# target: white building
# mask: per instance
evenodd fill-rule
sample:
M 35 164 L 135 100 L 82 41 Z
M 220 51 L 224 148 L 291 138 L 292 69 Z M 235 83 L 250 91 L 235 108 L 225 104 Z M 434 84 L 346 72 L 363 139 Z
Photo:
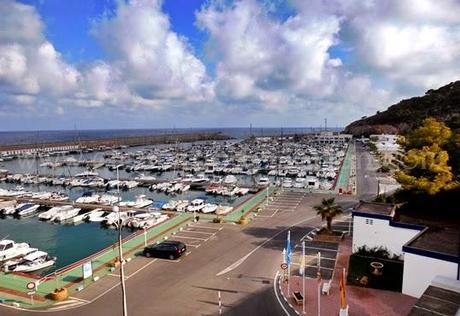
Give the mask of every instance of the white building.
M 400 147 L 399 143 L 398 145 L 398 140 L 399 136 L 398 135 L 390 134 L 373 134 L 375 135 L 370 135 L 370 140 L 374 142 L 379 152 L 385 153 L 386 152 L 395 153 L 399 151 Z
M 402 293 L 419 298 L 436 276 L 443 276 L 459 280 L 460 262 L 460 233 L 457 228 L 448 226 L 433 228 L 429 226 L 413 223 L 406 221 L 395 220 L 395 207 L 389 204 L 366 202 L 360 202 L 353 212 L 353 252 L 357 251 L 359 247 L 365 246 L 369 248 L 384 247 L 391 253 L 399 256 L 404 262 Z

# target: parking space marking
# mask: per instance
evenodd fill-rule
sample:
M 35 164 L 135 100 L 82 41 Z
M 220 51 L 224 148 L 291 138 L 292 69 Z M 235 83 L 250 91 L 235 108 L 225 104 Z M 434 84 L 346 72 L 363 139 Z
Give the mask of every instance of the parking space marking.
M 191 239 L 198 240 L 207 241 L 208 239 L 193 237 L 181 236 L 176 234 L 174 237 L 174 238 L 178 238 Z
M 192 224 L 194 225 L 189 225 L 189 227 L 202 228 L 207 229 L 211 229 L 219 231 L 220 231 L 224 228 L 222 226 L 218 228 L 205 225 L 199 224 Z
M 217 234 L 214 232 L 215 233 L 207 232 L 196 231 L 188 230 L 183 230 L 178 233 L 191 233 L 200 234 L 213 235 Z

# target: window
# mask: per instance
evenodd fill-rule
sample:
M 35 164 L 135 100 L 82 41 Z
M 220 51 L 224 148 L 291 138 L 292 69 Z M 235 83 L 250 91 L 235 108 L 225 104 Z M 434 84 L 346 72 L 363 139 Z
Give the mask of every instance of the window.
M 367 217 L 365 223 L 368 225 L 373 225 L 373 219 L 369 219 Z

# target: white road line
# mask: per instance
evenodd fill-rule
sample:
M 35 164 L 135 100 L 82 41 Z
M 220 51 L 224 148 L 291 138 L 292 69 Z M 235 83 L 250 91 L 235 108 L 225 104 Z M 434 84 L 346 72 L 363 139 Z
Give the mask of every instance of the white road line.
M 187 230 L 183 230 L 179 232 L 182 233 L 194 233 L 199 234 L 214 235 L 216 234 L 216 232 L 210 233 L 212 232 L 203 232 L 195 231 Z
M 286 315 L 291 316 L 289 312 L 287 311 L 279 297 L 278 293 L 276 289 L 276 284 L 278 283 L 277 281 L 279 277 L 279 271 L 277 271 L 274 278 L 273 284 L 273 288 L 274 292 L 279 304 L 282 308 Z
M 228 267 L 216 274 L 216 276 L 219 276 L 229 272 L 233 270 L 243 263 L 246 259 L 256 251 L 272 240 L 279 235 L 290 229 L 292 227 L 313 219 L 317 217 L 318 216 L 313 216 L 308 218 L 307 218 L 296 223 L 295 223 L 288 227 L 282 230 L 275 234 L 271 237 L 255 248 L 247 254 L 232 264 Z
M 173 239 L 178 238 L 190 239 L 199 240 L 206 241 L 209 239 L 206 239 L 194 237 L 181 236 L 176 234 L 177 235 L 173 235 L 175 236 L 171 238 Z
M 207 229 L 211 229 L 219 231 L 223 229 L 223 227 L 222 226 L 218 228 L 204 225 L 197 224 L 199 225 L 194 224 L 196 225 L 189 225 L 189 227 L 202 228 Z
M 126 277 L 126 279 L 128 279 L 133 276 L 140 272 L 141 271 L 155 262 L 159 260 L 157 259 L 152 259 L 152 260 L 136 271 Z M 90 301 L 92 302 L 95 300 Z
M 86 303 L 90 303 L 90 301 L 83 299 L 71 296 L 69 296 L 69 298 L 80 301 Z

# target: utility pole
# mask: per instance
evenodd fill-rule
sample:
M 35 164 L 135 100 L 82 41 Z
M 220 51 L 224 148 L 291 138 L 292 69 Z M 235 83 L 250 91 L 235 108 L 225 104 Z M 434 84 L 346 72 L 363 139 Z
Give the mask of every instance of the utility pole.
M 122 229 L 122 225 L 119 206 L 117 205 L 118 206 L 114 206 L 113 211 L 116 211 L 118 215 L 118 246 L 119 250 L 120 270 L 120 282 L 121 286 L 122 298 L 123 316 L 127 316 L 128 315 L 127 311 L 126 290 L 124 272 L 124 263 L 122 245 L 122 235 L 121 231 Z M 119 178 L 119 169 L 120 165 L 118 165 L 116 171 L 117 169 L 117 186 L 118 204 L 120 203 L 120 199 Z

